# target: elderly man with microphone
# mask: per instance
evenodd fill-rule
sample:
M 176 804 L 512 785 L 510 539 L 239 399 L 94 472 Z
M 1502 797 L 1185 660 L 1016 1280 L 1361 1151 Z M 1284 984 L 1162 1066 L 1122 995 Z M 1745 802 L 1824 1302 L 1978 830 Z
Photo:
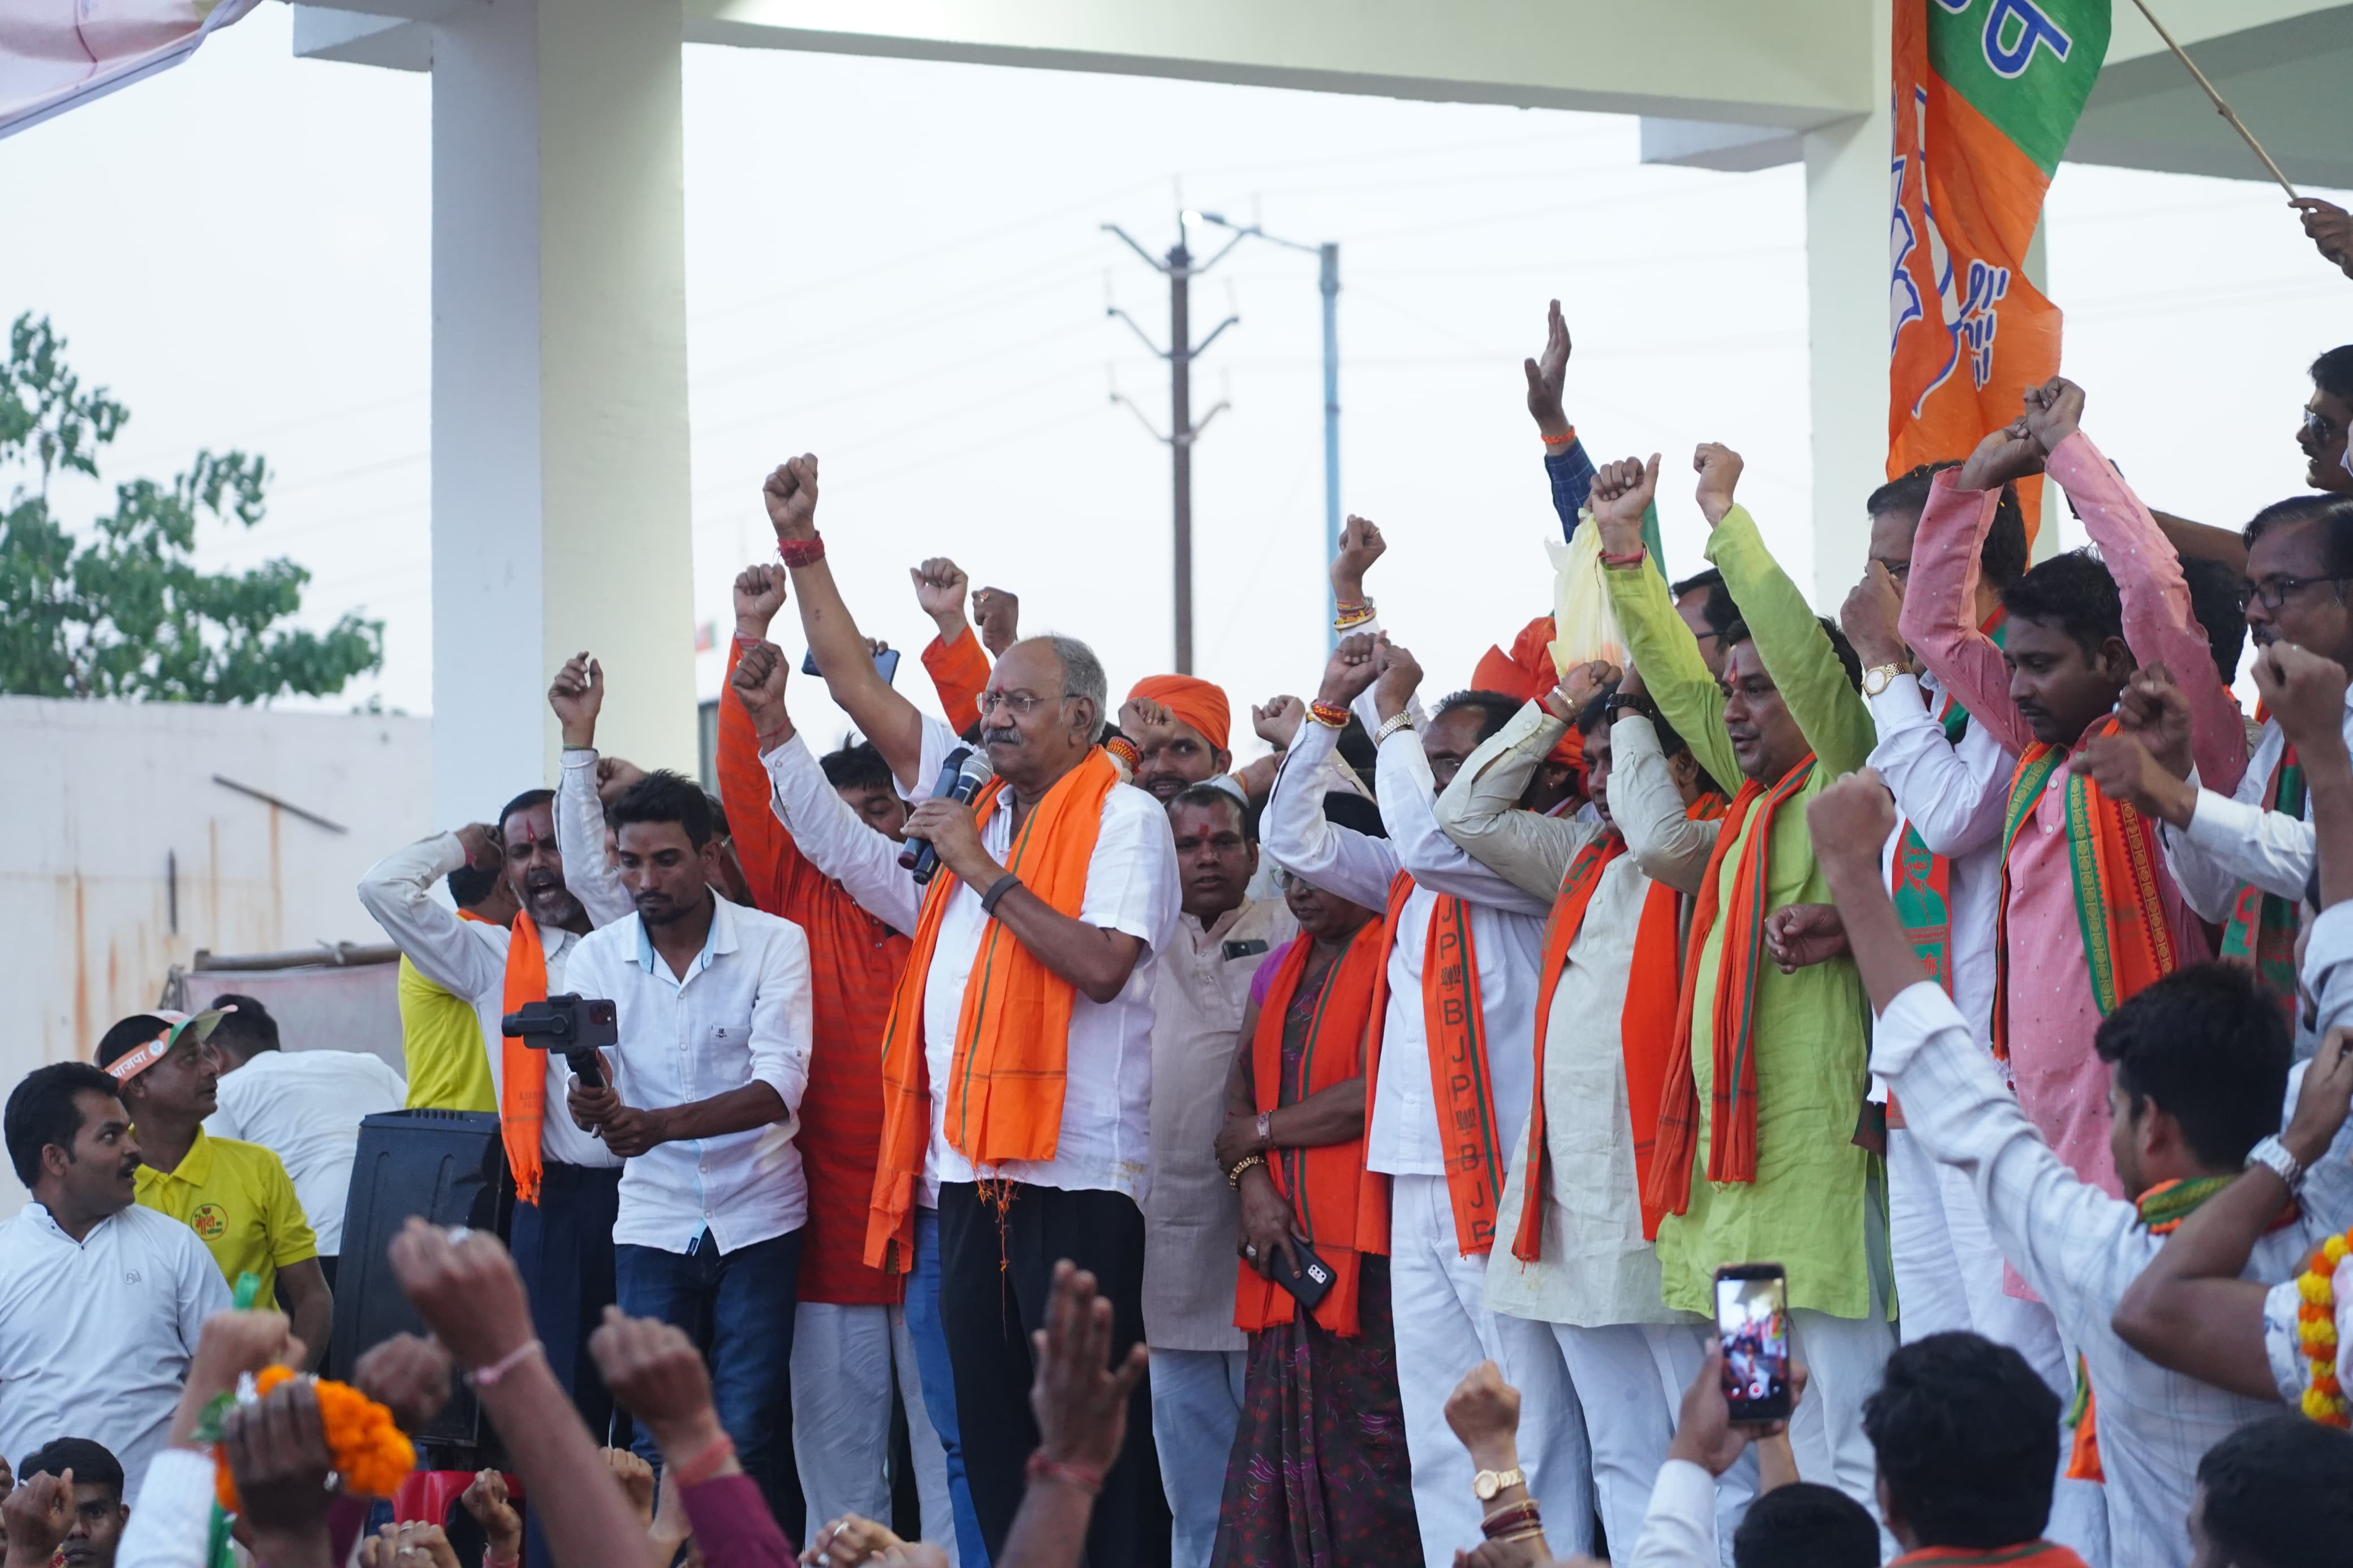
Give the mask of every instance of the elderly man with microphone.
M 904 831 L 933 845 L 942 874 L 923 884 L 872 844 L 800 830 L 802 852 L 913 944 L 882 1046 L 884 1128 L 869 1226 L 870 1265 L 913 1268 L 922 1194 L 937 1192 L 942 1306 L 971 1493 L 990 1552 L 1001 1552 L 1039 1440 L 1027 1396 L 1032 1375 L 1029 1333 L 1042 1327 L 1057 1258 L 1092 1271 L 1114 1312 L 1114 1355 L 1141 1339 L 1155 960 L 1176 929 L 1182 896 L 1166 812 L 1150 795 L 1126 785 L 1099 745 L 1108 695 L 1100 661 L 1075 638 L 1039 637 L 1014 644 L 997 663 L 981 702 L 982 748 L 996 774 L 967 805 L 940 795 L 917 803 Z M 854 665 L 872 669 L 828 574 L 814 522 L 815 459 L 801 458 L 770 476 L 765 495 L 818 658 L 838 701 L 877 743 L 921 726 L 921 755 L 902 780 L 937 778 L 956 737 Z M 1091 1562 L 1166 1563 L 1170 1524 L 1152 1443 L 1148 1386 L 1138 1384 L 1125 1450 L 1107 1476 L 1059 1478 L 1103 1488 L 1087 1542 Z M 735 680 L 769 753 L 770 685 L 781 699 L 782 672 L 747 650 Z M 781 804 L 801 829 L 797 784 L 772 768 Z

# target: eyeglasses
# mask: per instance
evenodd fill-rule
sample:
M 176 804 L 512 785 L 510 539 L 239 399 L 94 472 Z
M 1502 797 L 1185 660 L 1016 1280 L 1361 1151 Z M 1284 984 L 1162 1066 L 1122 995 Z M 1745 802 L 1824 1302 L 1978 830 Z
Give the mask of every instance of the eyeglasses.
M 2278 612 L 2289 595 L 2309 587 L 2325 584 L 2341 584 L 2351 579 L 2341 575 L 2330 576 L 2299 577 L 2282 574 L 2269 577 L 2260 582 L 2245 581 L 2241 585 L 2247 600 L 2261 603 L 2267 611 Z
M 2337 425 L 2317 410 L 2307 408 L 2303 412 L 2302 422 L 2304 429 L 2316 441 L 2325 443 L 2335 437 L 2338 431 Z
M 1278 890 L 1286 893 L 1294 889 L 1302 889 L 1313 892 L 1318 890 L 1302 876 L 1286 868 L 1277 868 L 1273 874 L 1273 881 Z
M 980 710 L 984 716 L 998 706 L 1003 706 L 1018 717 L 1026 717 L 1043 703 L 1068 700 L 1069 693 L 1059 697 L 1047 697 L 1029 693 L 1000 690 L 984 693 L 979 700 Z

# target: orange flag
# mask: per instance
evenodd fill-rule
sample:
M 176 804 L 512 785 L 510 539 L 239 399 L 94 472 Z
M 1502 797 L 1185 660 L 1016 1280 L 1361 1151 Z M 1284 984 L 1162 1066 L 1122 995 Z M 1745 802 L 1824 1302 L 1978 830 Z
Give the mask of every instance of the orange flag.
M 1891 255 L 1891 358 L 1888 475 L 1893 478 L 1922 463 L 1966 457 L 1985 434 L 2020 416 L 2023 391 L 2059 373 L 2062 313 L 2024 277 L 2024 261 L 2046 192 L 2103 62 L 2110 33 L 2109 0 L 1894 0 Z M 2040 515 L 2040 479 L 2019 486 L 2031 539 Z

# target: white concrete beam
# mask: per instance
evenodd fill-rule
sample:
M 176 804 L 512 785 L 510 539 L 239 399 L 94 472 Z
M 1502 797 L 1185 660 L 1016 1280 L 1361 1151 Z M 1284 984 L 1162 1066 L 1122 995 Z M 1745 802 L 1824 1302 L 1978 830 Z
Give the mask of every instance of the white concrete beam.
M 602 658 L 610 684 L 599 746 L 650 767 L 696 765 L 684 285 L 682 103 L 680 10 L 661 0 L 503 0 L 455 11 L 433 26 L 433 495 L 435 816 L 442 824 L 479 819 L 512 792 L 553 780 L 556 731 L 543 689 L 561 660 L 586 647 Z
M 1809 350 L 1814 531 L 1813 599 L 1818 608 L 1833 613 L 1861 575 L 1869 545 L 1864 500 L 1885 478 L 1889 360 L 1889 257 L 1891 125 L 1883 92 L 1873 111 L 1803 135 L 1802 143 L 1807 181 Z M 1891 0 L 1872 0 L 1873 77 L 1883 83 L 1890 76 Z
M 292 52 L 298 58 L 312 58 L 413 71 L 431 69 L 431 26 L 411 19 L 296 3 L 292 9 Z
M 1640 156 L 1642 163 L 1707 168 L 1725 172 L 1752 172 L 1800 161 L 1804 154 L 1799 133 L 1775 127 L 1741 125 L 1707 121 L 1682 121 L 1646 116 L 1640 121 Z
M 1866 110 L 1884 84 L 1867 77 L 1869 0 L 1654 0 L 1634 6 L 1606 0 L 1461 0 L 1437 6 L 1417 0 L 688 0 L 687 38 L 697 42 L 1143 75 L 1414 99 L 1631 113 L 1804 128 Z

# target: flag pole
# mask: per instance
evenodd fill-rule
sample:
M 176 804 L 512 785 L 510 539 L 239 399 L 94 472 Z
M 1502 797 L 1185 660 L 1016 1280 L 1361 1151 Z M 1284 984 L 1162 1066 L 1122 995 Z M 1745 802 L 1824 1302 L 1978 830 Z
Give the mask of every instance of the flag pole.
M 2137 7 L 2171 51 L 2182 62 L 2214 105 L 2218 113 L 2225 119 L 2262 161 L 2274 179 L 2293 201 L 2299 194 L 2280 168 L 2221 96 L 2206 76 L 2153 13 L 2146 0 L 2133 0 Z

